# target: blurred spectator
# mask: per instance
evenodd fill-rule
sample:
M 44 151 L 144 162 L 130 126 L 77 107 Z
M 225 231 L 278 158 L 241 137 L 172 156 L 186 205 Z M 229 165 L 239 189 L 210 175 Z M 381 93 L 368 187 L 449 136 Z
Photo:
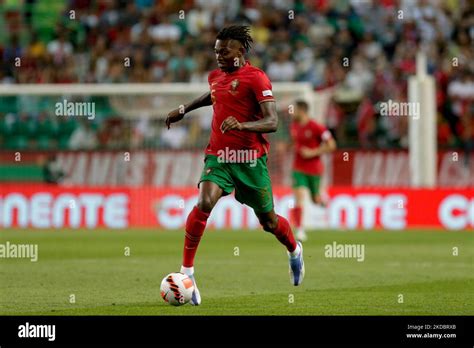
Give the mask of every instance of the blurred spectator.
M 180 27 L 175 24 L 171 23 L 169 17 L 165 16 L 162 20 L 162 22 L 152 27 L 151 26 L 150 35 L 157 43 L 164 42 L 175 42 L 179 40 L 181 35 L 181 31 Z
M 72 150 L 90 150 L 94 149 L 98 146 L 98 142 L 95 131 L 92 127 L 91 122 L 83 120 L 80 124 L 79 127 L 74 130 L 69 140 L 69 148 Z
M 29 46 L 27 47 L 27 51 L 29 56 L 34 59 L 40 59 L 44 57 L 45 57 L 46 53 L 47 53 L 45 44 L 39 39 L 38 35 L 34 32 L 31 37 Z
M 48 43 L 47 48 L 48 53 L 52 56 L 53 61 L 55 65 L 63 65 L 66 59 L 73 54 L 73 47 L 71 43 L 65 40 L 65 34 L 60 32 L 57 39 L 52 41 Z
M 4 47 L 3 52 L 3 63 L 5 67 L 11 67 L 15 61 L 15 58 L 20 57 L 22 56 L 23 50 L 23 49 L 20 44 L 18 36 L 14 34 L 14 35 L 11 36 L 10 41 L 8 45 Z
M 51 153 L 48 157 L 43 167 L 43 171 L 44 181 L 47 183 L 53 184 L 57 184 L 61 182 L 65 175 L 65 174 L 61 168 L 59 162 L 55 153 Z
M 186 22 L 187 30 L 189 34 L 195 37 L 199 36 L 202 32 L 208 30 L 212 23 L 212 12 L 204 10 L 198 3 L 197 6 L 190 10 L 186 17 Z
M 368 94 L 373 86 L 374 77 L 373 72 L 368 65 L 368 63 L 359 57 L 354 57 L 352 63 L 352 67 L 346 76 L 345 85 L 349 88 L 353 90 L 359 91 L 364 94 Z
M 269 77 L 271 81 L 279 82 L 280 81 L 294 81 L 296 76 L 296 66 L 294 62 L 290 60 L 290 49 L 287 47 L 280 49 L 276 56 L 275 60 L 269 64 L 266 72 Z
M 163 128 L 160 136 L 161 140 L 161 146 L 165 148 L 178 149 L 184 146 L 188 137 L 188 131 L 186 127 L 181 125 L 176 125 L 169 129 Z
M 118 117 L 112 117 L 104 121 L 100 130 L 98 134 L 98 141 L 102 148 L 114 150 L 122 149 L 126 147 L 130 143 L 129 139 L 130 135 L 125 121 Z
M 193 58 L 187 55 L 185 48 L 186 47 L 178 46 L 175 49 L 175 53 L 169 61 L 167 69 L 170 75 L 169 76 L 171 81 L 185 81 L 190 79 L 191 73 L 196 67 L 196 63 Z

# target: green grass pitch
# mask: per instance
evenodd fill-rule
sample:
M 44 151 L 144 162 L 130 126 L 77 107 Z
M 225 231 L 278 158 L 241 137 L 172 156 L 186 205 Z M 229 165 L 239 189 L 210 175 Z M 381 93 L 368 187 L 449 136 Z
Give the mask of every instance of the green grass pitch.
M 198 251 L 195 267 L 203 302 L 198 308 L 188 305 L 173 308 L 161 299 L 159 289 L 162 278 L 170 272 L 179 271 L 183 241 L 183 232 L 133 229 L 123 231 L 111 230 L 0 230 L 0 242 L 38 244 L 39 256 L 37 263 L 26 259 L 0 259 L 0 315 L 474 315 L 474 234 L 470 232 L 410 231 L 397 232 L 381 231 L 317 231 L 309 233 L 310 240 L 304 244 L 306 275 L 303 285 L 296 287 L 290 285 L 286 252 L 273 236 L 260 230 L 248 231 L 206 231 Z M 365 244 L 365 260 L 325 258 L 324 246 L 334 242 Z M 458 256 L 453 255 L 453 248 L 458 248 Z M 130 256 L 125 255 L 126 247 L 130 248 Z M 75 303 L 70 303 L 71 295 L 75 296 Z

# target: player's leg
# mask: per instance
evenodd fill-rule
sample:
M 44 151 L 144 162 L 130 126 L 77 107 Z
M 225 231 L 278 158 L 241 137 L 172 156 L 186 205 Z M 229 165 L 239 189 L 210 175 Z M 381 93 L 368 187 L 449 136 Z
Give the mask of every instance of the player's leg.
M 242 164 L 235 164 L 229 167 L 235 187 L 235 196 L 238 201 L 253 208 L 264 230 L 274 234 L 279 241 L 285 246 L 290 254 L 290 272 L 294 285 L 300 284 L 304 274 L 304 265 L 302 261 L 302 248 L 301 243 L 296 242 L 289 223 L 284 217 L 277 215 L 274 211 L 273 198 L 271 182 L 266 163 L 266 156 L 262 156 L 254 165 Z
M 277 215 L 274 211 L 273 196 L 272 192 L 271 181 L 266 163 L 266 156 L 262 156 L 253 166 L 244 163 L 240 164 L 235 164 L 230 167 L 235 188 L 235 198 L 242 203 L 252 207 L 260 222 L 264 230 L 275 235 L 280 242 L 285 245 L 289 252 L 294 252 L 297 248 L 297 244 L 295 240 L 288 221 L 283 217 Z
M 207 223 L 207 220 L 213 208 L 219 199 L 223 195 L 223 191 L 216 183 L 209 181 L 200 182 L 198 203 L 189 214 L 186 221 L 185 230 L 185 242 L 183 256 L 183 267 L 190 268 L 188 267 L 193 267 L 194 260 L 197 249 Z
M 317 194 L 313 195 L 312 196 L 312 202 L 317 205 L 324 207 L 326 206 L 326 202 L 323 199 L 320 193 Z
M 264 230 L 273 234 L 287 249 L 289 257 L 289 265 L 290 279 L 293 285 L 298 286 L 303 280 L 305 271 L 303 257 L 303 247 L 301 242 L 296 242 L 289 223 L 285 218 L 275 213 L 273 209 L 269 212 L 255 212 Z
M 309 183 L 307 179 L 307 175 L 296 171 L 292 173 L 293 184 L 293 188 L 295 203 L 294 208 L 290 210 L 292 217 L 292 221 L 296 229 L 296 239 L 303 242 L 307 240 L 307 237 L 302 221 L 304 214 L 304 204 L 305 192 L 309 187 Z
M 322 198 L 320 190 L 320 176 L 314 175 L 315 176 L 311 175 L 312 176 L 308 176 L 309 188 L 312 201 L 315 204 L 324 207 L 327 205 L 325 200 Z
M 302 222 L 304 214 L 304 200 L 306 188 L 302 187 L 297 187 L 293 189 L 294 197 L 294 206 L 291 210 L 293 224 L 295 228 L 296 232 L 296 239 L 303 242 L 307 240 L 307 236 Z
M 200 241 L 205 229 L 210 213 L 217 202 L 223 194 L 223 191 L 216 183 L 209 181 L 200 182 L 198 203 L 197 204 L 190 213 L 187 218 L 185 228 L 185 238 L 183 254 L 183 260 L 181 268 L 181 272 L 189 276 L 193 282 L 194 290 L 191 301 L 191 305 L 199 305 L 201 302 L 201 298 L 194 275 L 194 260 Z
M 297 250 L 298 246 L 293 235 L 290 225 L 287 219 L 281 216 L 276 214 L 273 209 L 269 212 L 255 212 L 263 229 L 267 232 L 274 234 L 277 239 L 287 248 L 288 252 L 293 253 Z
M 209 215 L 217 202 L 222 196 L 231 193 L 233 189 L 233 182 L 225 168 L 225 163 L 220 163 L 215 156 L 206 156 L 204 168 L 200 179 L 198 203 L 188 215 L 185 227 L 185 238 L 183 254 L 183 260 L 181 272 L 189 276 L 192 280 L 195 288 L 191 302 L 192 305 L 200 305 L 201 299 L 194 275 L 194 260 L 200 241 L 205 229 Z

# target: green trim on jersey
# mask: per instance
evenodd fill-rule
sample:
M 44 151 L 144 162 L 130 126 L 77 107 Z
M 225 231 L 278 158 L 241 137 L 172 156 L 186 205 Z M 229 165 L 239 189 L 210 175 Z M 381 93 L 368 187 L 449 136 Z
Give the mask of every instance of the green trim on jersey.
M 255 160 L 255 163 L 234 163 L 220 162 L 217 155 L 206 155 L 205 160 L 205 165 L 199 183 L 206 181 L 210 181 L 215 183 L 224 191 L 224 195 L 229 195 L 235 188 L 235 197 L 240 203 L 248 205 L 257 213 L 265 213 L 269 212 L 274 208 L 271 182 L 267 166 L 267 156 L 265 155 Z
M 311 175 L 307 174 L 297 171 L 293 171 L 292 175 L 293 181 L 293 188 L 301 187 L 305 187 L 309 189 L 311 193 L 312 198 L 313 197 L 319 194 L 320 184 L 320 176 L 318 175 Z

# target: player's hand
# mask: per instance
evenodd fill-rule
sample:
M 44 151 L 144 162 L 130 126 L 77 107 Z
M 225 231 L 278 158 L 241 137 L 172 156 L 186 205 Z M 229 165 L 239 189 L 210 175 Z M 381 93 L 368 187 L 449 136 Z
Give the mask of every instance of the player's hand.
M 318 149 L 311 149 L 307 147 L 301 147 L 300 151 L 300 155 L 305 159 L 307 159 L 312 158 L 318 156 Z
M 242 125 L 235 117 L 231 116 L 229 116 L 223 121 L 220 128 L 222 133 L 225 133 L 226 131 L 233 130 L 242 130 Z
M 182 109 L 176 109 L 168 113 L 166 120 L 165 120 L 167 128 L 170 129 L 170 125 L 173 123 L 180 122 L 178 121 L 182 120 L 185 114 L 186 113 L 182 112 Z

